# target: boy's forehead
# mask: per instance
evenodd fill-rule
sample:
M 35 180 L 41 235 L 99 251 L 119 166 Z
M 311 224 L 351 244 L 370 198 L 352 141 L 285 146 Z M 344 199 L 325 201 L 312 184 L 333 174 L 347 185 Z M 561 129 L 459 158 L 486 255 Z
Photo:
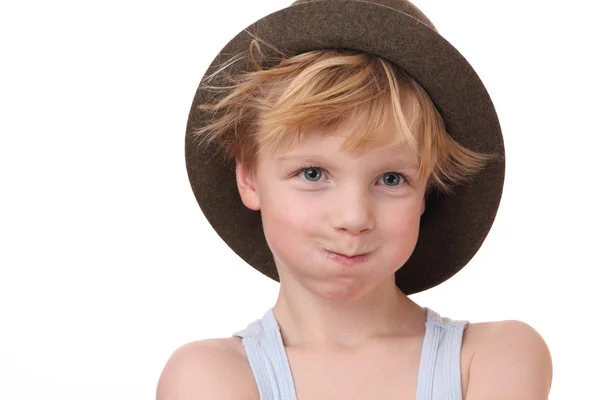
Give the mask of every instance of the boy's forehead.
M 325 162 L 332 159 L 330 157 L 337 157 L 357 159 L 371 159 L 385 161 L 389 159 L 395 160 L 402 159 L 409 161 L 417 161 L 417 156 L 407 143 L 396 144 L 388 143 L 378 143 L 366 144 L 358 148 L 352 149 L 344 149 L 344 144 L 351 136 L 338 131 L 334 132 L 311 131 L 304 134 L 296 141 L 288 143 L 286 146 L 281 146 L 272 153 L 273 160 L 280 162 L 285 162 L 303 159 L 311 159 Z
M 410 159 L 416 161 L 420 159 L 414 134 L 408 127 L 409 121 L 401 127 L 392 109 L 388 107 L 387 112 L 378 113 L 366 107 L 359 109 L 349 110 L 341 115 L 335 122 L 314 122 L 310 125 L 288 127 L 279 133 L 269 146 L 269 150 L 265 149 L 273 158 L 285 161 L 300 154 L 327 157 L 371 158 L 380 157 L 385 159 L 396 158 Z
M 289 143 L 288 148 L 309 147 L 326 147 L 342 151 L 343 145 L 350 140 L 355 140 L 358 138 L 365 139 L 364 144 L 358 148 L 350 150 L 348 152 L 360 154 L 366 152 L 374 152 L 381 151 L 395 147 L 396 152 L 409 145 L 406 143 L 398 143 L 399 134 L 395 125 L 391 123 L 387 123 L 381 129 L 367 132 L 367 124 L 361 121 L 348 121 L 333 127 L 314 127 L 303 130 L 296 140 Z

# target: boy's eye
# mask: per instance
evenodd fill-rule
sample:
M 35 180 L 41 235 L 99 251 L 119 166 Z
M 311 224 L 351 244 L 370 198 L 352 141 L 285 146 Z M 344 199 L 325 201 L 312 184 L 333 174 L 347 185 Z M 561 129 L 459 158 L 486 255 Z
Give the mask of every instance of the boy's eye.
M 404 183 L 405 179 L 402 175 L 403 174 L 393 172 L 389 172 L 384 174 L 382 178 L 384 182 L 387 186 L 396 186 L 402 183 Z
M 383 180 L 383 184 L 391 187 L 400 185 L 406 183 L 406 179 L 401 173 L 391 172 L 387 172 L 379 179 Z M 303 176 L 303 178 L 309 181 L 314 182 L 320 181 L 323 175 L 323 170 L 319 167 L 304 167 L 300 172 Z
M 302 172 L 305 178 L 310 181 L 317 181 L 321 178 L 322 174 L 322 170 L 320 168 L 316 167 L 310 167 L 309 168 L 305 168 Z

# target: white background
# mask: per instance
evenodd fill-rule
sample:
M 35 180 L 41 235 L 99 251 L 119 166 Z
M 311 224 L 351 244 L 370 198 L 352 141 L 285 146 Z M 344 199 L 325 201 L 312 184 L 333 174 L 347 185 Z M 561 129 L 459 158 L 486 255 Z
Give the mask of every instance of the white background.
M 188 184 L 184 156 L 184 138 L 187 116 L 196 87 L 215 53 L 242 28 L 268 13 L 287 6 L 289 1 L 124 1 L 84 2 L 58 0 L 2 2 L 0 12 L 0 399 L 152 399 L 163 366 L 174 349 L 192 340 L 227 336 L 259 317 L 275 302 L 278 286 L 246 265 L 221 242 L 202 215 Z M 446 316 L 476 322 L 515 318 L 531 324 L 547 341 L 554 359 L 554 379 L 551 400 L 596 397 L 599 367 L 597 270 L 600 215 L 598 210 L 599 78 L 597 14 L 592 1 L 415 1 L 448 40 L 466 56 L 485 83 L 495 103 L 504 131 L 507 154 L 506 188 L 497 221 L 483 247 L 468 266 L 444 284 L 412 298 Z

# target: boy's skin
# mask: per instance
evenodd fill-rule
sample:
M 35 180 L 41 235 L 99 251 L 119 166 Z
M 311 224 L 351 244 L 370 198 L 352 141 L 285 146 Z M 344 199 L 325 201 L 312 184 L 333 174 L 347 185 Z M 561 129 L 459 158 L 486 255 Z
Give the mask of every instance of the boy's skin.
M 385 150 L 372 148 L 350 153 L 339 151 L 350 127 L 342 125 L 331 133 L 317 129 L 307 132 L 302 141 L 290 149 L 283 148 L 259 156 L 255 171 L 246 171 L 238 162 L 236 167 L 237 185 L 243 202 L 249 209 L 260 210 L 266 238 L 273 253 L 280 277 L 280 292 L 274 308 L 293 375 L 298 400 L 350 399 L 415 400 L 421 352 L 425 331 L 426 312 L 396 287 L 394 273 L 408 259 L 416 244 L 421 215 L 424 211 L 427 177 L 418 177 L 416 172 L 417 158 L 407 145 Z M 468 324 L 464 332 L 461 353 L 461 380 L 463 400 L 547 399 L 552 373 L 550 354 L 544 340 L 529 326 L 517 320 Z M 157 393 L 157 400 L 218 399 L 259 399 L 258 391 L 240 337 L 195 341 L 178 349 L 169 360 L 160 378 Z M 369 256 L 360 262 L 334 260 L 323 249 L 351 255 L 369 252 Z M 320 169 L 301 170 L 312 165 Z

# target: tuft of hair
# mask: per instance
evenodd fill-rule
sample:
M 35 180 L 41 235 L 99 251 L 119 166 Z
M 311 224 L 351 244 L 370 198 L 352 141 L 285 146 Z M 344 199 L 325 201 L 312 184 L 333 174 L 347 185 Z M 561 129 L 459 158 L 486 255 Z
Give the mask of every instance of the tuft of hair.
M 274 150 L 283 146 L 292 146 L 302 140 L 303 133 L 312 128 L 319 127 L 332 130 L 342 125 L 352 127 L 342 147 L 342 151 L 354 151 L 370 146 L 383 147 L 407 144 L 417 154 L 419 162 L 419 177 L 427 177 L 430 190 L 436 189 L 447 194 L 452 186 L 465 182 L 482 168 L 493 155 L 476 152 L 457 143 L 447 132 L 442 118 L 424 89 L 402 69 L 382 58 L 368 53 L 351 50 L 317 50 L 295 55 L 287 56 L 280 52 L 278 58 L 270 58 L 263 53 L 257 39 L 251 42 L 248 57 L 239 55 L 231 59 L 201 82 L 201 89 L 224 94 L 215 102 L 198 105 L 201 110 L 210 113 L 209 122 L 192 133 L 202 144 L 215 142 L 223 149 L 225 157 L 238 159 L 245 168 L 252 171 L 261 152 Z M 251 65 L 248 71 L 224 78 L 230 84 L 216 87 L 211 84 L 215 77 L 226 73 L 228 66 L 247 58 Z

